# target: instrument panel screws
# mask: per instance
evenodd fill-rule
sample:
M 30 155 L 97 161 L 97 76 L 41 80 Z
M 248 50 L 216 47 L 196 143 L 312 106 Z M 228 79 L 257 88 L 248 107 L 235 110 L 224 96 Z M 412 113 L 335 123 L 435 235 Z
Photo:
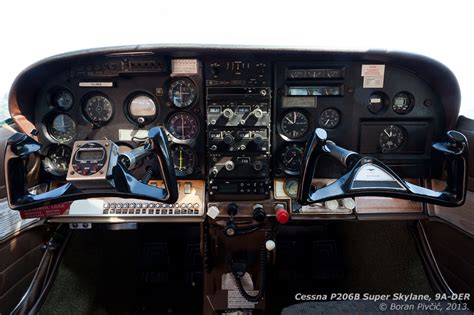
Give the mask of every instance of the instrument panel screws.
M 426 107 L 430 107 L 432 104 L 432 100 L 431 99 L 427 99 L 423 101 L 425 102 L 423 103 Z

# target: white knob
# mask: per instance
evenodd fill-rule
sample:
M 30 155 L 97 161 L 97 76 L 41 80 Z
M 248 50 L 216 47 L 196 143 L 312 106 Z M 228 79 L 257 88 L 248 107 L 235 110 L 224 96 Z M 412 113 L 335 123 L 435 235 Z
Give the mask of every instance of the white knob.
M 214 219 L 219 215 L 220 211 L 218 207 L 216 206 L 212 206 L 210 207 L 209 207 L 206 214 L 213 219 Z
M 276 243 L 272 240 L 267 240 L 265 244 L 266 249 L 269 251 L 271 251 L 275 249 L 276 245 Z
M 253 115 L 257 118 L 261 118 L 263 114 L 263 111 L 260 109 L 256 109 L 253 111 Z
M 231 118 L 234 114 L 235 113 L 231 110 L 233 109 L 227 108 L 225 109 L 224 109 L 223 113 L 224 117 L 229 118 Z
M 347 209 L 352 210 L 354 209 L 356 205 L 354 199 L 352 198 L 344 198 L 342 201 L 343 206 Z
M 329 200 L 324 203 L 324 204 L 327 209 L 332 210 L 337 210 L 337 209 L 339 205 L 337 200 Z
M 234 162 L 232 161 L 228 161 L 225 163 L 225 167 L 227 171 L 232 171 L 234 168 Z

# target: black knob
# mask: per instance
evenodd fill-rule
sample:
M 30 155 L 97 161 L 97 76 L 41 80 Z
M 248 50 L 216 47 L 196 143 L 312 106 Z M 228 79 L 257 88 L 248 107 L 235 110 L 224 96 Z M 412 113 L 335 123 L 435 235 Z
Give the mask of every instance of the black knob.
M 213 76 L 218 76 L 219 74 L 219 67 L 216 65 L 212 65 L 211 67 L 211 71 Z
M 237 204 L 233 203 L 230 203 L 228 206 L 227 213 L 228 211 L 229 216 L 235 216 L 237 213 L 238 212 L 238 208 Z
M 226 134 L 224 137 L 224 143 L 228 144 L 228 145 L 232 143 L 233 143 L 234 139 L 234 137 L 230 134 Z
M 253 139 L 254 143 L 259 146 L 262 145 L 263 141 L 263 139 L 261 135 L 258 134 L 254 136 Z
M 257 204 L 255 205 L 254 206 L 253 216 L 255 220 L 255 221 L 260 222 L 260 223 L 264 221 L 266 217 L 266 214 L 264 210 L 262 205 L 261 204 Z
M 255 161 L 255 163 L 253 165 L 254 170 L 257 171 L 261 171 L 263 169 L 263 165 L 262 161 Z
M 224 234 L 227 236 L 231 237 L 235 235 L 236 235 L 238 230 L 236 225 L 234 221 L 228 221 L 224 229 Z

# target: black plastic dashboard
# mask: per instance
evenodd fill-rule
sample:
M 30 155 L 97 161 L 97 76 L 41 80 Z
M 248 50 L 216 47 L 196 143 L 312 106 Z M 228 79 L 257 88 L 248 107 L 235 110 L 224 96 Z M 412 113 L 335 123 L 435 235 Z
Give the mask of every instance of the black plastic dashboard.
M 289 178 L 297 176 L 305 143 L 310 132 L 318 127 L 326 129 L 331 140 L 348 149 L 376 157 L 389 165 L 402 176 L 413 178 L 435 178 L 439 168 L 432 156 L 431 142 L 440 140 L 446 130 L 453 127 L 459 111 L 460 99 L 459 87 L 453 74 L 443 65 L 426 57 L 402 53 L 378 51 L 357 52 L 300 50 L 269 48 L 135 46 L 82 51 L 53 57 L 35 64 L 20 74 L 12 88 L 9 101 L 12 117 L 24 131 L 38 130 L 38 139 L 43 144 L 41 177 L 54 181 L 65 179 L 71 147 L 75 141 L 106 138 L 118 144 L 123 151 L 136 147 L 145 131 L 154 126 L 164 126 L 168 132 L 176 174 L 181 179 L 206 180 L 209 200 L 262 200 L 272 198 L 274 178 Z M 336 178 L 341 170 L 333 160 L 322 161 L 317 177 Z M 137 167 L 135 175 L 142 176 L 147 167 Z

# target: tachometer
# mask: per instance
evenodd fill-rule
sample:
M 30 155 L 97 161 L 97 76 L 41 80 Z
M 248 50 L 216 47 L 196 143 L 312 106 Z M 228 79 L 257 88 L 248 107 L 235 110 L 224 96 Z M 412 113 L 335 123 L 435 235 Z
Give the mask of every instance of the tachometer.
M 194 172 L 194 170 L 196 163 L 196 154 L 192 149 L 187 146 L 183 145 L 176 145 L 171 147 L 171 152 L 175 170 L 176 176 L 180 177 L 190 175 Z
M 83 110 L 86 118 L 93 124 L 103 124 L 107 123 L 111 119 L 114 112 L 114 108 L 112 103 L 106 96 L 102 95 L 94 95 L 89 97 L 84 104 Z
M 56 176 L 61 176 L 66 174 L 70 160 L 71 156 L 71 148 L 67 146 L 63 145 L 55 145 L 48 148 L 47 155 L 43 161 L 44 170 Z
M 131 97 L 128 103 L 127 110 L 129 118 L 134 122 L 141 125 L 148 123 L 154 120 L 157 115 L 157 105 L 153 98 L 147 94 L 136 94 Z
M 198 135 L 199 131 L 199 126 L 197 121 L 195 117 L 189 113 L 183 112 L 178 113 L 174 114 L 169 118 L 168 123 L 168 130 L 172 136 L 179 140 L 189 140 L 194 138 Z
M 281 121 L 281 129 L 285 137 L 292 139 L 297 139 L 303 137 L 308 131 L 310 126 L 309 121 L 307 117 L 303 112 L 297 110 L 293 110 L 286 113 L 283 117 Z
M 339 111 L 335 109 L 331 108 L 325 110 L 320 114 L 319 119 L 319 125 L 324 128 L 327 129 L 332 129 L 336 128 L 339 124 L 341 120 L 341 117 Z
M 292 144 L 285 147 L 282 151 L 280 156 L 280 160 L 282 165 L 285 172 L 289 174 L 295 175 L 299 174 L 302 161 L 303 152 L 304 150 L 302 146 L 296 144 Z
M 382 130 L 379 137 L 379 142 L 382 152 L 385 153 L 393 151 L 401 147 L 405 140 L 405 132 L 403 128 L 399 126 L 395 125 L 390 125 Z
M 189 79 L 183 78 L 172 82 L 170 86 L 168 94 L 171 101 L 174 105 L 180 108 L 188 107 L 193 104 L 196 99 L 197 95 L 197 89 L 193 82 Z
M 75 138 L 76 130 L 76 124 L 72 118 L 68 115 L 64 114 L 59 114 L 52 119 L 47 127 L 49 133 L 52 138 L 56 141 L 60 143 L 69 143 Z

